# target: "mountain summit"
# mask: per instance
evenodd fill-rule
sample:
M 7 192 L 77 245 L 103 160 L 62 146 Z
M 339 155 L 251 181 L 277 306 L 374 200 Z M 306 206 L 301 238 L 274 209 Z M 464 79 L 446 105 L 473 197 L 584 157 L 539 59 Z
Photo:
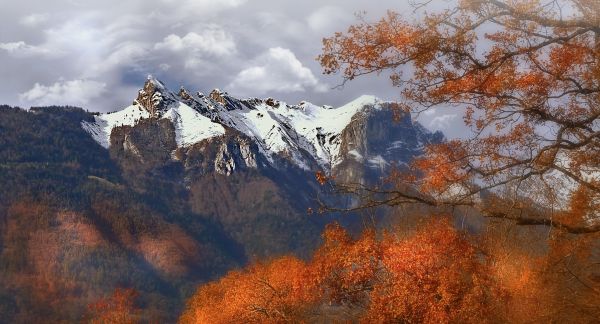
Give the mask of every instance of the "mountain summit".
M 174 134 L 163 133 L 163 140 L 173 136 L 172 159 L 184 160 L 189 167 L 189 153 L 199 153 L 198 148 L 210 143 L 219 142 L 212 162 L 214 171 L 223 174 L 231 174 L 237 168 L 252 168 L 273 167 L 277 169 L 290 166 L 306 171 L 323 170 L 329 173 L 335 173 L 343 166 L 357 163 L 379 171 L 392 164 L 408 162 L 413 155 L 418 155 L 425 144 L 443 139 L 441 133 L 431 133 L 405 115 L 396 123 L 392 122 L 392 111 L 387 107 L 392 104 L 371 96 L 364 95 L 341 107 L 318 106 L 306 101 L 293 105 L 271 98 L 262 99 L 256 98 L 238 99 L 221 90 L 215 89 L 208 95 L 198 92 L 192 93 L 182 87 L 177 93 L 170 90 L 160 81 L 150 75 L 132 105 L 116 112 L 97 115 L 94 122 L 82 121 L 82 126 L 99 143 L 106 148 L 121 144 L 123 150 L 143 158 L 142 142 L 136 143 L 129 129 L 120 141 L 115 129 L 127 126 L 134 129 L 144 120 L 170 121 Z

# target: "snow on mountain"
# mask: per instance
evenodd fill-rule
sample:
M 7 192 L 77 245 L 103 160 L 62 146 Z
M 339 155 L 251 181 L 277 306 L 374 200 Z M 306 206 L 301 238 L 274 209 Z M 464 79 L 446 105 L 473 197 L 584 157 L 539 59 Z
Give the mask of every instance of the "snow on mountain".
M 298 165 L 309 170 L 308 163 L 302 155 L 302 151 L 306 152 L 323 167 L 331 168 L 340 162 L 340 144 L 339 135 L 350 122 L 353 116 L 367 107 L 378 107 L 380 100 L 372 96 L 362 96 L 348 104 L 338 108 L 331 108 L 315 105 L 308 102 L 303 102 L 299 105 L 291 106 L 283 102 L 273 101 L 269 99 L 260 101 L 252 106 L 245 106 L 240 109 L 225 112 L 220 114 L 221 118 L 250 137 L 258 140 L 267 155 L 286 153 L 292 156 Z
M 120 111 L 95 116 L 95 123 L 82 122 L 82 127 L 91 134 L 96 141 L 106 148 L 110 147 L 110 134 L 115 127 L 127 125 L 134 126 L 141 119 L 150 118 L 169 119 L 174 125 L 178 147 L 186 147 L 210 138 L 222 136 L 230 129 L 234 129 L 244 134 L 257 143 L 259 152 L 269 161 L 273 162 L 275 157 L 285 157 L 301 168 L 308 170 L 316 163 L 318 167 L 330 170 L 344 159 L 340 151 L 341 143 L 341 134 L 354 118 L 361 117 L 360 113 L 370 110 L 379 110 L 383 102 L 374 96 L 362 96 L 343 106 L 336 108 L 315 105 L 308 102 L 292 105 L 272 99 L 259 99 L 253 98 L 241 100 L 234 98 L 219 90 L 214 90 L 207 96 L 200 93 L 190 94 L 182 88 L 178 94 L 169 91 L 162 83 L 150 76 L 134 103 Z
M 340 149 L 341 141 L 339 136 L 344 129 L 349 125 L 353 117 L 359 112 L 367 107 L 371 107 L 375 109 L 380 109 L 381 100 L 373 96 L 364 95 L 343 106 L 336 108 L 330 108 L 314 105 L 305 101 L 299 105 L 299 109 L 285 109 L 280 114 L 285 117 L 289 123 L 300 135 L 309 140 L 310 146 L 304 148 L 313 153 L 321 165 L 326 165 L 333 167 L 341 162 Z
M 141 118 L 150 118 L 150 113 L 137 105 L 131 105 L 119 111 L 95 116 L 95 123 L 82 122 L 82 127 L 101 145 L 106 148 L 108 148 L 110 143 L 110 135 L 113 128 L 120 126 L 134 126 Z
M 224 127 L 220 124 L 211 121 L 211 119 L 204 116 L 184 103 L 179 102 L 176 106 L 169 109 L 163 116 L 163 118 L 167 118 L 172 121 L 176 131 L 176 138 L 178 146 L 187 146 L 209 138 L 224 135 L 225 131 Z

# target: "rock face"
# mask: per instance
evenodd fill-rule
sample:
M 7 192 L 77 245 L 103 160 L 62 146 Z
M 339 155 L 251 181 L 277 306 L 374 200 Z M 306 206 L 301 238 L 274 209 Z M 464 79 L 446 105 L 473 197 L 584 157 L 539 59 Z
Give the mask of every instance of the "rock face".
M 383 109 L 376 110 L 368 109 L 355 115 L 350 124 L 344 128 L 340 136 L 340 153 L 342 162 L 337 165 L 332 169 L 332 173 L 338 181 L 347 183 L 351 182 L 364 183 L 369 179 L 373 180 L 385 175 L 387 170 L 393 166 L 401 168 L 415 157 L 421 154 L 425 145 L 442 141 L 444 136 L 440 133 L 430 133 L 419 124 L 412 121 L 409 115 L 405 115 L 395 122 L 391 108 L 384 105 Z
M 175 154 L 175 158 L 183 162 L 186 171 L 197 175 L 215 172 L 222 175 L 230 175 L 236 171 L 251 169 L 257 169 L 259 164 L 265 165 L 266 161 L 261 161 L 257 145 L 244 135 L 231 130 L 221 137 L 217 137 L 205 140 L 190 146 L 177 148 Z
M 272 98 L 263 99 L 253 98 L 240 100 L 230 96 L 225 92 L 215 89 L 206 97 L 200 93 L 193 94 L 182 88 L 176 93 L 170 92 L 161 81 L 149 77 L 132 105 L 118 112 L 96 116 L 94 122 L 83 122 L 82 126 L 100 143 L 114 151 L 120 150 L 142 161 L 150 163 L 179 161 L 191 175 L 214 173 L 229 176 L 242 170 L 255 169 L 270 172 L 274 170 L 283 171 L 294 169 L 304 172 L 324 171 L 345 182 L 368 182 L 378 179 L 392 166 L 401 166 L 422 152 L 424 145 L 443 140 L 442 134 L 429 132 L 407 115 L 394 122 L 389 104 L 371 96 L 363 96 L 342 107 L 317 106 L 307 102 L 296 105 L 290 105 Z
M 164 119 L 146 119 L 140 121 L 136 126 L 125 126 L 115 128 L 111 134 L 111 150 L 114 154 L 126 156 L 130 158 L 139 160 L 142 163 L 152 165 L 161 164 L 171 160 L 171 152 L 177 148 L 173 124 Z
M 154 117 L 158 115 L 159 110 L 163 109 L 167 106 L 174 100 L 169 96 L 164 96 L 165 93 L 169 94 L 165 89 L 161 82 L 155 82 L 150 76 L 142 89 L 138 91 L 138 95 L 135 101 L 134 100 L 134 105 L 139 105 L 143 107 Z

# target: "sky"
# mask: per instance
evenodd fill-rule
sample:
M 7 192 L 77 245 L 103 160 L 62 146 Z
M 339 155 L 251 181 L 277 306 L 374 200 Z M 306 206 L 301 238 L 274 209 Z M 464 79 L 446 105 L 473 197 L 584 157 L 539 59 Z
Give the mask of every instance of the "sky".
M 348 83 L 342 88 L 336 87 L 342 80 L 340 75 L 325 76 L 315 58 L 321 53 L 322 39 L 357 22 L 356 13 L 364 12 L 367 20 L 378 20 L 389 8 L 409 17 L 416 15 L 407 1 L 389 0 L 335 0 L 329 1 L 247 0 L 33 0 L 0 0 L 2 4 L 0 12 L 0 103 L 23 107 L 42 105 L 72 105 L 99 112 L 115 111 L 130 105 L 149 74 L 158 78 L 174 91 L 182 86 L 191 91 L 209 92 L 217 87 L 236 97 L 272 97 L 293 104 L 305 100 L 320 105 L 340 106 L 363 94 L 375 95 L 384 100 L 398 100 L 399 92 L 384 75 L 365 76 Z M 462 121 L 457 114 L 434 110 L 418 118 L 429 129 L 442 131 L 450 137 L 458 134 Z M 439 0 L 433 7 L 444 8 L 449 5 L 447 1 Z

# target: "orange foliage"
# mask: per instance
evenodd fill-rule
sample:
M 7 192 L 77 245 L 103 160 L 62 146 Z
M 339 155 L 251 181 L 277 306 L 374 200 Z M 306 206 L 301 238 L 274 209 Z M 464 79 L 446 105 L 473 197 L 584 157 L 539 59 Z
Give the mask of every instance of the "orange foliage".
M 234 271 L 218 281 L 202 287 L 188 303 L 188 308 L 180 320 L 183 323 L 275 323 L 288 321 L 292 319 L 301 319 L 304 313 L 319 297 L 315 292 L 316 286 L 310 275 L 307 265 L 302 261 L 292 257 L 283 257 L 268 263 L 263 264 L 259 263 L 241 271 Z
M 465 171 L 461 170 L 456 167 L 456 161 L 463 159 L 466 154 L 459 141 L 452 141 L 441 145 L 432 145 L 427 148 L 427 156 L 424 158 L 418 158 L 414 161 L 414 165 L 426 175 L 420 184 L 420 189 L 424 192 L 434 192 L 438 190 L 442 191 L 448 188 L 451 184 L 462 181 L 466 176 Z
M 557 232 L 549 238 L 543 231 L 517 229 L 513 226 L 495 226 L 487 232 L 481 245 L 490 257 L 491 264 L 490 273 L 509 294 L 506 299 L 508 312 L 506 312 L 505 321 L 519 323 L 565 322 L 576 323 L 594 323 L 600 315 L 600 281 L 598 275 L 600 269 L 594 261 L 593 251 L 599 248 L 598 234 L 580 235 L 569 235 Z
M 316 253 L 311 264 L 313 275 L 322 293 L 328 301 L 339 304 L 359 305 L 365 302 L 369 292 L 372 288 L 376 275 L 380 269 L 381 249 L 379 242 L 375 238 L 375 233 L 367 230 L 359 240 L 353 240 L 347 232 L 338 224 L 332 224 L 328 226 L 323 234 L 324 243 Z
M 502 295 L 490 276 L 488 267 L 477 254 L 475 247 L 446 221 L 434 223 L 405 240 L 388 239 L 383 241 L 383 264 L 386 270 L 386 280 L 379 281 L 372 294 L 371 301 L 366 318 L 370 322 L 397 322 L 446 323 L 450 322 L 473 323 L 492 321 L 494 305 Z
M 329 225 L 323 235 L 324 242 L 309 264 L 289 256 L 266 263 L 258 263 L 244 270 L 231 272 L 219 281 L 201 287 L 189 302 L 180 322 L 189 323 L 306 322 L 331 322 L 361 319 L 366 323 L 413 322 L 447 323 L 452 322 L 474 323 L 493 319 L 495 307 L 502 299 L 501 290 L 488 274 L 490 269 L 486 260 L 463 235 L 452 228 L 448 221 L 443 220 L 430 223 L 405 239 L 399 239 L 389 233 L 379 240 L 373 231 L 367 231 L 358 239 L 353 239 L 338 225 Z
M 288 256 L 268 262 L 254 264 L 243 270 L 231 272 L 218 281 L 202 286 L 188 302 L 187 308 L 180 319 L 180 323 L 271 323 L 292 322 L 307 323 L 352 322 L 373 323 L 468 323 L 504 322 L 517 323 L 563 322 L 592 323 L 600 314 L 600 278 L 597 271 L 589 266 L 590 257 L 600 246 L 596 235 L 570 237 L 563 235 L 547 238 L 545 233 L 507 223 L 490 226 L 482 236 L 472 236 L 455 229 L 449 219 L 434 219 L 408 232 L 388 232 L 378 237 L 374 231 L 366 230 L 359 239 L 354 239 L 338 224 L 328 225 L 323 235 L 324 242 L 308 263 Z
M 201 249 L 198 243 L 179 227 L 175 225 L 168 225 L 165 230 L 154 235 L 140 235 L 139 243 L 134 246 L 139 251 L 146 261 L 159 271 L 169 275 L 184 275 L 189 271 L 188 264 L 198 261 Z
M 325 73 L 342 73 L 345 82 L 368 73 L 390 72 L 393 85 L 400 88 L 403 99 L 401 106 L 410 112 L 417 113 L 438 107 L 455 108 L 472 132 L 468 138 L 443 143 L 429 148 L 424 156 L 413 163 L 414 172 L 423 175 L 407 182 L 436 197 L 441 197 L 453 185 L 470 189 L 460 193 L 466 198 L 482 190 L 518 188 L 523 181 L 536 180 L 543 183 L 550 177 L 565 179 L 595 193 L 587 202 L 581 202 L 582 195 L 573 195 L 579 202 L 572 207 L 598 200 L 600 193 L 600 107 L 600 3 L 596 0 L 569 0 L 562 2 L 527 0 L 503 1 L 463 0 L 458 7 L 435 13 L 424 10 L 420 21 L 410 22 L 397 13 L 391 12 L 375 23 L 363 22 L 349 27 L 345 33 L 337 33 L 323 40 L 323 54 L 318 57 Z M 600 232 L 600 223 L 590 224 L 579 222 L 578 227 L 592 227 Z M 563 185 L 548 186 L 556 193 Z M 562 14 L 563 6 L 571 11 L 568 16 Z M 555 208 L 569 208 L 564 204 L 555 204 Z M 579 229 L 571 232 L 591 232 Z
M 323 171 L 317 171 L 315 174 L 316 179 L 319 184 L 322 185 L 326 184 L 327 182 L 331 180 L 331 177 L 327 176 Z
M 88 315 L 87 322 L 91 323 L 106 324 L 130 324 L 137 323 L 139 310 L 135 305 L 135 300 L 139 294 L 135 289 L 127 288 L 116 288 L 111 296 L 102 299 L 92 304 L 88 305 L 89 314 Z

